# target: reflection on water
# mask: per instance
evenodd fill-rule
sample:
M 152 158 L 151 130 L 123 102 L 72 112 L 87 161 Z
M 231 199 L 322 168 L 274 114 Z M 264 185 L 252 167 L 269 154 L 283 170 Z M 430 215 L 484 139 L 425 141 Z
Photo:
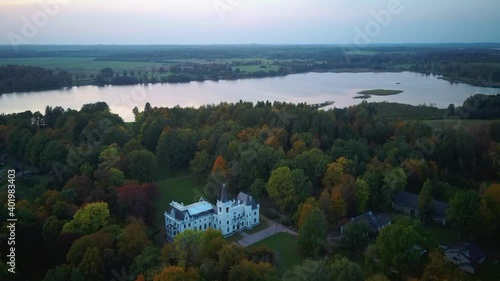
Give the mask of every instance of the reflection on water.
M 318 103 L 326 101 L 335 101 L 335 107 L 343 107 L 360 103 L 363 99 L 352 99 L 359 91 L 379 88 L 405 91 L 399 95 L 387 96 L 373 96 L 367 100 L 372 102 L 387 101 L 417 105 L 422 104 L 434 104 L 439 107 L 446 107 L 451 103 L 459 105 L 468 97 L 476 93 L 493 94 L 500 93 L 500 89 L 477 87 L 464 84 L 453 84 L 435 77 L 416 73 L 404 72 L 402 73 L 316 73 L 298 74 L 280 77 L 226 81 L 216 81 L 194 82 L 183 84 L 166 84 L 98 87 L 94 86 L 74 87 L 69 89 L 26 93 L 5 94 L 0 96 L 0 113 L 11 113 L 29 110 L 44 112 L 46 105 L 59 106 L 66 108 L 80 109 L 83 104 L 103 101 L 109 104 L 113 112 L 118 114 L 128 121 L 133 121 L 132 109 L 136 106 L 141 109 L 147 101 L 153 106 L 199 106 L 205 104 L 216 104 L 223 101 L 231 102 L 246 101 L 276 101 Z

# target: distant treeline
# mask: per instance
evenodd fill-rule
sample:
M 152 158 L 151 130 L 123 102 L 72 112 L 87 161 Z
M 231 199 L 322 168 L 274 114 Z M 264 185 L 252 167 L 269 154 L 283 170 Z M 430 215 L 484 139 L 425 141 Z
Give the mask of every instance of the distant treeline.
M 460 82 L 485 87 L 500 87 L 500 49 L 495 44 L 474 44 L 456 45 L 442 44 L 440 45 L 369 45 L 364 47 L 336 45 L 224 45 L 202 46 L 32 46 L 24 46 L 14 55 L 10 49 L 0 46 L 0 58 L 32 58 L 51 57 L 55 58 L 70 57 L 85 57 L 102 62 L 110 62 L 107 66 L 112 67 L 115 62 L 145 62 L 164 65 L 150 70 L 127 69 L 123 74 L 113 73 L 111 77 L 95 72 L 87 82 L 96 85 L 127 85 L 143 83 L 180 83 L 194 81 L 269 77 L 300 73 L 338 71 L 412 71 L 427 74 L 435 74 L 450 82 Z M 21 87 L 36 90 L 45 89 L 46 84 L 35 86 L 35 81 L 28 81 Z M 78 73 L 70 73 L 74 75 L 75 85 L 79 85 Z M 14 87 L 10 84 L 10 88 L 3 90 L 5 92 Z
M 0 66 L 0 94 L 5 93 L 30 91 L 48 89 L 54 89 L 72 86 L 72 75 L 65 71 L 54 74 L 52 70 L 49 70 L 38 67 L 14 65 L 8 65 L 6 66 Z

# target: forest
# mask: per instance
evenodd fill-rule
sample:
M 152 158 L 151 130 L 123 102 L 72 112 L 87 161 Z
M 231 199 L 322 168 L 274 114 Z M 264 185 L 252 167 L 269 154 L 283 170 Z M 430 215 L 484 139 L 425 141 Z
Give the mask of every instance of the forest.
M 0 116 L 0 204 L 7 206 L 7 170 L 16 169 L 17 262 L 18 280 L 230 280 L 499 280 L 493 262 L 499 258 L 500 205 L 500 94 L 492 96 L 478 94 L 469 98 L 460 106 L 440 110 L 389 103 L 363 103 L 351 107 L 320 110 L 304 103 L 295 104 L 275 101 L 224 103 L 184 108 L 178 107 L 164 108 L 146 103 L 143 109 L 133 108 L 135 122 L 126 123 L 103 102 L 87 104 L 78 110 L 47 106 L 44 113 L 30 111 Z M 222 183 L 226 183 L 232 196 L 242 191 L 258 198 L 262 206 L 261 214 L 271 219 L 281 217 L 282 223 L 298 231 L 297 246 L 303 259 L 301 263 L 284 272 L 276 252 L 268 246 L 244 247 L 225 239 L 219 231 L 185 231 L 171 243 L 165 243 L 161 221 L 158 217 L 168 206 L 155 204 L 160 192 L 158 181 L 164 174 L 184 169 L 203 181 L 202 190 L 207 200 L 215 202 Z M 456 234 L 459 241 L 473 241 L 485 250 L 488 263 L 478 270 L 480 275 L 467 274 L 445 260 L 439 247 L 443 242 L 437 233 Z M 356 224 L 348 229 L 341 240 L 333 242 L 327 238 L 352 218 L 369 211 L 393 213 L 394 221 L 377 235 L 366 235 L 366 224 Z M 394 213 L 391 206 L 395 195 L 403 190 L 419 195 L 420 216 L 412 217 Z M 449 203 L 447 227 L 437 226 L 430 221 L 430 203 L 433 199 Z M 438 126 L 423 119 L 430 109 L 444 122 Z M 0 258 L 0 280 L 10 278 L 3 254 Z M 7 208 L 1 208 L 0 221 L 7 222 Z M 109 79 L 113 77 L 109 68 L 101 73 Z M 2 240 L 1 253 L 7 253 L 7 244 Z M 177 188 L 167 182 L 166 189 Z
M 28 67 L 22 72 L 12 72 L 16 78 L 0 76 L 0 93 L 9 93 L 15 91 L 26 91 L 62 88 L 71 85 L 77 86 L 86 85 L 128 85 L 144 83 L 184 83 L 192 81 L 225 80 L 281 76 L 298 73 L 319 72 L 396 72 L 407 71 L 437 75 L 452 83 L 464 83 L 484 87 L 500 87 L 500 52 L 497 44 L 387 44 L 381 45 L 251 45 L 133 46 L 20 46 L 18 52 L 13 52 L 11 48 L 0 45 L 0 65 L 22 69 Z M 34 84 L 24 72 L 34 73 L 29 66 L 36 66 L 59 74 L 70 75 L 72 79 L 60 79 L 59 83 L 50 83 Z M 38 71 L 39 79 L 45 82 L 44 72 Z

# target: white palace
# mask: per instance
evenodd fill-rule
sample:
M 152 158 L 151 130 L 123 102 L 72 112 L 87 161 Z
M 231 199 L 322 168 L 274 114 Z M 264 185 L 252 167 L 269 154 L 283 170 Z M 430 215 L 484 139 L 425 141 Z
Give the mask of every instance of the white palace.
M 230 236 L 237 232 L 247 229 L 250 229 L 259 224 L 259 212 L 260 206 L 253 197 L 242 192 L 241 191 L 235 199 L 229 199 L 226 186 L 223 184 L 220 197 L 215 206 L 201 198 L 198 202 L 186 206 L 182 203 L 179 203 L 174 201 L 170 203 L 170 209 L 164 212 L 167 240 L 172 241 L 176 235 L 188 229 L 204 231 L 209 228 L 220 230 L 225 237 Z

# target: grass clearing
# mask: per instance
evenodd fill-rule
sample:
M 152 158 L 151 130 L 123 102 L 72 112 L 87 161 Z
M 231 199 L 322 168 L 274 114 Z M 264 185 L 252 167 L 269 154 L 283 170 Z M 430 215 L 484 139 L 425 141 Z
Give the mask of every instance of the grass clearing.
M 239 233 L 237 233 L 233 234 L 233 235 L 226 238 L 226 241 L 230 242 L 228 243 L 237 242 L 239 240 L 244 238 L 244 236 L 243 235 Z
M 260 222 L 259 225 L 256 226 L 249 230 L 245 230 L 244 232 L 251 235 L 252 234 L 256 233 L 265 229 L 269 226 L 268 221 L 264 219 L 260 218 Z
M 438 225 L 434 224 L 428 224 L 430 225 L 425 225 L 424 228 L 427 232 L 429 232 L 432 237 L 437 241 L 439 245 L 451 245 L 458 242 L 459 235 L 458 235 L 457 231 L 451 228 Z
M 280 232 L 256 243 L 249 247 L 266 246 L 272 249 L 276 253 L 276 257 L 278 261 L 279 267 L 279 272 L 283 273 L 292 268 L 293 266 L 301 264 L 304 259 L 300 253 L 297 243 L 298 237 L 285 233 Z
M 164 212 L 168 209 L 169 205 L 172 201 L 182 202 L 186 205 L 198 201 L 200 197 L 204 195 L 203 191 L 204 181 L 192 174 L 187 170 L 168 170 L 160 167 L 158 175 L 158 197 L 155 203 L 156 207 L 155 216 L 155 226 L 158 227 L 163 235 L 164 229 Z

